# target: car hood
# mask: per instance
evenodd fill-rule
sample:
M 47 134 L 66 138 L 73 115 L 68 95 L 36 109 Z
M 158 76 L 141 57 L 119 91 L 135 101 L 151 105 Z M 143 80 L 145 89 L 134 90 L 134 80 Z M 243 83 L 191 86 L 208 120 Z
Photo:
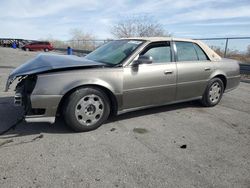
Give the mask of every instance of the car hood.
M 88 60 L 82 57 L 80 57 L 69 55 L 40 54 L 34 58 L 23 64 L 12 71 L 9 76 L 8 80 L 6 84 L 6 89 L 4 90 L 8 90 L 9 86 L 17 77 L 24 76 L 41 73 L 43 72 L 65 70 L 65 69 L 84 68 L 95 67 L 102 66 L 100 67 L 107 66 L 106 64 L 94 61 Z

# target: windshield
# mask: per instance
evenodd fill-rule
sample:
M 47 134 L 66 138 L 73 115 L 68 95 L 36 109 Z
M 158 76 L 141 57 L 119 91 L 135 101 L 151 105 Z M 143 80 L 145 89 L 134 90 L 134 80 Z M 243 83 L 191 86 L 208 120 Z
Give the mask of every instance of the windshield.
M 136 40 L 115 40 L 117 41 L 112 41 L 100 47 L 86 56 L 84 57 L 87 59 L 112 65 L 117 65 L 119 64 L 133 53 L 143 42 L 144 41 Z

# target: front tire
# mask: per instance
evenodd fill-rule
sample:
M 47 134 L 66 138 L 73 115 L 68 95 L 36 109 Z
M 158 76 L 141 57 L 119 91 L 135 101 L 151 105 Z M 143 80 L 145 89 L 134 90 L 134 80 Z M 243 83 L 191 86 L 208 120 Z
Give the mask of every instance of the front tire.
M 94 130 L 100 126 L 107 120 L 110 113 L 110 103 L 108 98 L 106 94 L 101 90 L 97 88 L 81 88 L 72 93 L 68 98 L 64 106 L 64 113 L 63 113 L 66 124 L 74 130 L 78 132 Z
M 224 85 L 221 79 L 217 78 L 214 78 L 210 80 L 204 93 L 202 98 L 201 103 L 204 105 L 202 106 L 211 107 L 217 105 L 220 101 L 222 97 L 224 90 Z

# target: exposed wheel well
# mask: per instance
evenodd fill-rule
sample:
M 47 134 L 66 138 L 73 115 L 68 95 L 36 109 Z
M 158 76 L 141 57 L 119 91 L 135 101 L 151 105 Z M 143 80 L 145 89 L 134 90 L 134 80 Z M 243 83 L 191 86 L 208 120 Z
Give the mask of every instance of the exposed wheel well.
M 57 110 L 57 115 L 60 115 L 62 112 L 63 105 L 64 105 L 66 100 L 72 93 L 78 89 L 83 88 L 89 88 L 87 87 L 96 88 L 102 90 L 108 97 L 110 101 L 111 104 L 110 109 L 111 110 L 110 115 L 114 115 L 117 114 L 118 109 L 118 105 L 117 100 L 114 94 L 108 89 L 102 86 L 96 85 L 81 85 L 83 86 L 79 86 L 72 89 L 65 94 L 64 95 L 59 104 Z
M 223 75 L 217 75 L 213 78 L 217 78 L 221 79 L 224 85 L 224 91 L 226 88 L 227 84 L 227 80 L 225 76 Z

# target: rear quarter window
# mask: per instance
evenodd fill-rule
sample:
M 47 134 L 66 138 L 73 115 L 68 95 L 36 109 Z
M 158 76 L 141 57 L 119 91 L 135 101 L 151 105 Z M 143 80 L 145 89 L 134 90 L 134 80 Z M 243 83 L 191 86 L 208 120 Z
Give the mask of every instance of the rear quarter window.
M 207 60 L 208 60 L 208 58 L 204 51 L 196 44 L 194 42 L 193 44 L 198 56 L 198 58 L 200 61 Z

